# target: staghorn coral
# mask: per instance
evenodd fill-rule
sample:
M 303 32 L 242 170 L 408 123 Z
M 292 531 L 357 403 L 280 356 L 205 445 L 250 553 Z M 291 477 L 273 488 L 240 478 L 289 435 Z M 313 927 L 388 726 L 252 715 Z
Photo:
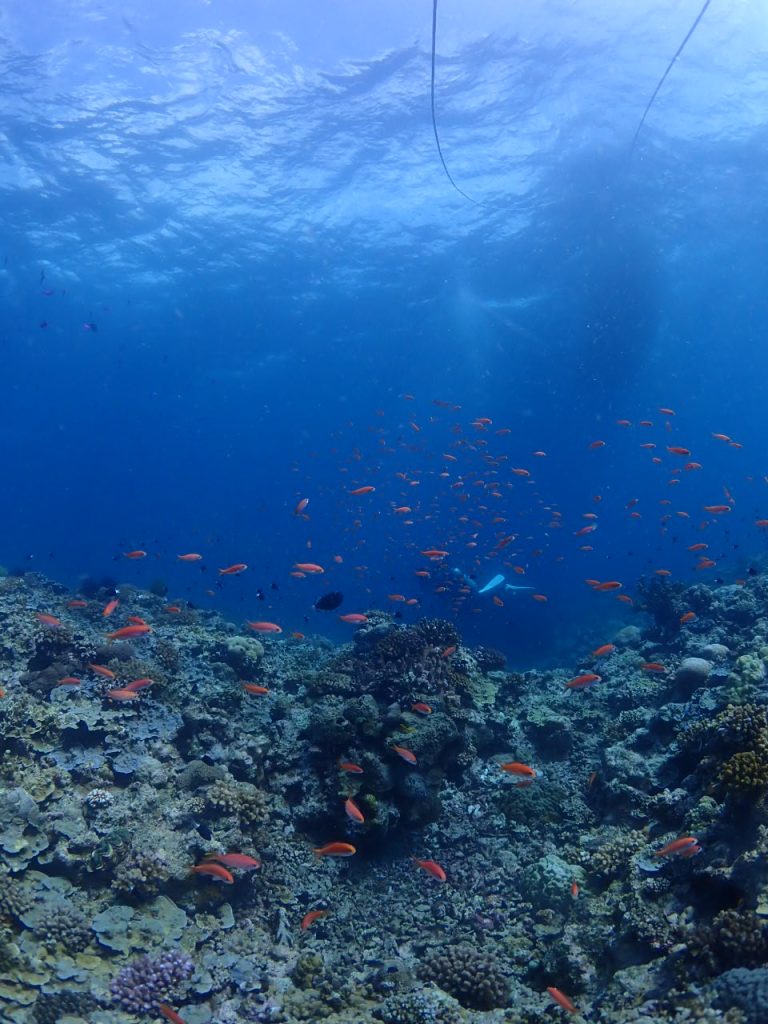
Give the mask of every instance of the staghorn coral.
M 122 968 L 116 977 L 110 982 L 110 990 L 114 1002 L 127 1012 L 139 1015 L 155 1014 L 159 1003 L 172 998 L 178 998 L 180 985 L 191 976 L 193 969 L 192 960 L 185 954 L 178 951 L 167 951 L 156 957 L 144 955 Z
M 431 981 L 453 997 L 465 1008 L 478 1010 L 487 1010 L 506 1006 L 509 996 L 508 983 L 493 953 L 464 944 L 446 948 L 434 954 L 422 964 L 419 973 L 424 980 Z

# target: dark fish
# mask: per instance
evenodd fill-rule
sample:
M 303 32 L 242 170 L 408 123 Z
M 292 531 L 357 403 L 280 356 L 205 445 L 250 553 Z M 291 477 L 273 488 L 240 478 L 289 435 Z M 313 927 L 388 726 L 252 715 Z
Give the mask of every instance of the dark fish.
M 40 328 L 44 329 L 48 327 L 48 325 L 47 321 L 43 321 L 39 323 Z
M 265 600 L 265 596 L 260 587 L 259 589 L 257 589 L 256 595 L 257 599 L 261 601 Z
M 329 592 L 321 597 L 315 602 L 314 607 L 316 610 L 330 611 L 334 610 L 340 606 L 344 600 L 342 592 Z
M 87 322 L 83 324 L 84 329 L 89 330 L 95 333 L 98 333 L 98 327 L 96 323 L 92 322 Z
M 279 590 L 279 587 L 277 583 L 273 581 L 271 584 L 271 590 L 275 591 Z

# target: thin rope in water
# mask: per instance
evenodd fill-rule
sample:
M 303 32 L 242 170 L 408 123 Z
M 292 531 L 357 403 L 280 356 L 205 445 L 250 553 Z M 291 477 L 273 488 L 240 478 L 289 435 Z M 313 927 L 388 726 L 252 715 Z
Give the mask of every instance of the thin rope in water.
M 457 184 L 448 169 L 441 146 L 436 122 L 435 107 L 435 80 L 437 16 L 438 0 L 433 0 L 432 34 L 431 57 L 431 113 L 433 130 L 439 157 L 446 175 L 454 189 L 463 197 L 475 205 L 480 205 L 477 201 L 465 193 Z
M 705 0 L 705 1 L 700 11 L 657 84 L 646 106 L 633 137 L 630 149 L 630 154 L 633 152 L 636 142 L 645 122 L 649 112 L 669 73 L 696 29 L 710 4 L 711 0 Z

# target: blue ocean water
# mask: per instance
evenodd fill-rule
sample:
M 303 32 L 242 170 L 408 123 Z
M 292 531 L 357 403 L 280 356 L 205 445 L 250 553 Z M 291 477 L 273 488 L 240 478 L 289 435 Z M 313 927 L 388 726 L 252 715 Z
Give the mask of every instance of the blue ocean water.
M 701 6 L 697 2 L 622 4 L 554 0 L 531 7 L 441 0 L 439 11 L 435 99 L 441 140 L 451 173 L 475 204 L 456 194 L 440 167 L 430 121 L 430 3 L 277 2 L 107 3 L 62 0 L 38 20 L 21 1 L 2 5 L 1 294 L 2 298 L 0 436 L 4 484 L 0 560 L 10 571 L 41 571 L 77 590 L 85 576 L 145 586 L 165 580 L 170 598 L 341 640 L 349 628 L 311 606 L 327 590 L 343 591 L 346 613 L 387 606 L 408 621 L 424 615 L 456 616 L 464 637 L 505 650 L 512 664 L 561 663 L 636 619 L 637 607 L 591 591 L 583 580 L 620 581 L 631 597 L 639 579 L 666 568 L 675 580 L 737 580 L 761 566 L 766 536 L 754 523 L 768 514 L 763 336 L 768 306 L 763 103 L 768 20 L 756 2 L 709 10 L 665 83 L 633 150 L 630 144 L 647 99 Z M 535 589 L 502 599 L 460 593 L 455 570 L 482 583 L 497 572 Z M 322 564 L 323 576 L 291 577 L 295 562 Z M 243 575 L 219 579 L 218 568 L 247 562 Z M 698 570 L 697 542 L 717 565 Z M 200 565 L 176 562 L 186 550 L 204 554 Z M 437 560 L 419 554 L 430 547 L 449 552 Z M 308 520 L 293 513 L 306 496 Z

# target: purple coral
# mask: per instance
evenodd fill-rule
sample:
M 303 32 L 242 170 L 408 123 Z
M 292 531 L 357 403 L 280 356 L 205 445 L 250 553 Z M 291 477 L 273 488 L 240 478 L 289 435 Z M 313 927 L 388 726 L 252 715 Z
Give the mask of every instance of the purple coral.
M 185 954 L 179 951 L 168 951 L 155 958 L 145 954 L 123 968 L 110 984 L 110 991 L 115 1002 L 126 1011 L 138 1015 L 156 1013 L 158 1004 L 176 996 L 179 984 L 191 976 L 193 969 L 192 960 Z

